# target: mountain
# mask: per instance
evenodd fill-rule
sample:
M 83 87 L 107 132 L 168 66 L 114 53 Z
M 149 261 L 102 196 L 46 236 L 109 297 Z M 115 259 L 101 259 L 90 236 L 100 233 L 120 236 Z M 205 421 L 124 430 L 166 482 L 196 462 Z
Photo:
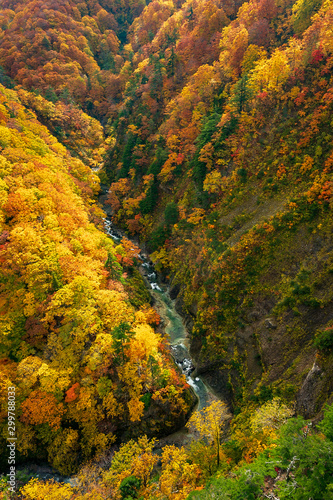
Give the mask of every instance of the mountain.
M 129 40 L 132 48 L 131 64 L 134 70 L 128 80 L 118 118 L 109 124 L 114 139 L 104 170 L 113 179 L 108 200 L 119 224 L 145 241 L 157 268 L 167 276 L 182 309 L 192 326 L 192 351 L 197 360 L 197 372 L 204 373 L 215 389 L 235 407 L 266 391 L 297 401 L 298 410 L 306 417 L 314 417 L 331 393 L 330 344 L 332 322 L 331 281 L 331 133 L 331 3 L 313 4 L 265 1 L 242 3 L 235 16 L 223 3 L 185 3 L 163 22 L 150 41 L 139 34 L 148 31 L 157 2 L 150 3 L 131 29 Z M 311 396 L 303 384 L 315 362 L 322 376 L 311 387 Z
M 186 498 L 191 491 L 203 487 L 218 467 L 216 482 L 190 498 L 262 498 L 263 494 L 277 494 L 281 498 L 329 498 L 331 432 L 333 320 L 333 273 L 332 208 L 333 4 L 331 0 L 252 0 L 248 2 L 227 0 L 79 1 L 3 0 L 0 12 L 0 44 L 1 272 L 2 398 L 6 397 L 8 385 L 17 387 L 18 460 L 46 460 L 62 473 L 69 474 L 116 442 L 122 443 L 101 483 L 92 477 L 92 468 L 81 469 L 95 489 L 81 489 L 81 494 L 115 498 Z M 203 432 L 206 441 L 196 440 L 191 449 L 164 448 L 159 466 L 148 439 L 181 426 L 188 417 L 193 401 L 184 377 L 176 370 L 157 327 L 160 322 L 137 267 L 140 251 L 133 239 L 149 253 L 187 325 L 196 370 L 228 406 L 233 415 L 222 444 L 215 464 L 214 448 L 221 440 Z M 101 188 L 107 194 L 106 203 L 116 225 L 129 235 L 117 246 L 103 233 L 104 213 L 96 200 Z M 35 484 L 24 491 L 25 498 L 54 494 L 51 485 Z M 321 465 L 309 456 L 324 447 Z M 309 454 L 295 444 L 307 438 Z M 72 498 L 73 490 L 63 487 L 63 498 Z M 147 469 L 138 470 L 141 456 L 145 455 Z M 304 419 L 312 419 L 314 431 L 303 430 L 307 424 Z M 293 442 L 296 447 L 290 457 L 284 447 Z M 297 489 L 289 487 L 292 468 Z M 269 452 L 276 464 L 267 468 Z M 3 429 L 7 425 L 3 403 Z M 319 473 L 323 483 L 313 483 Z

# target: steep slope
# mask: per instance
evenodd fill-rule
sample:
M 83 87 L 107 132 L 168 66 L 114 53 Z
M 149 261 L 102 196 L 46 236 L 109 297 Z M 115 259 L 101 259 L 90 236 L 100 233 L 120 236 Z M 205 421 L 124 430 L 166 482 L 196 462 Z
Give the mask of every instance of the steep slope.
M 17 439 L 16 464 L 26 460 L 46 460 L 62 473 L 72 473 L 84 461 L 101 452 L 118 438 L 142 433 L 155 434 L 166 432 L 183 422 L 191 404 L 191 397 L 184 379 L 175 369 L 165 348 L 163 339 L 153 330 L 160 318 L 149 306 L 150 298 L 134 265 L 140 251 L 127 240 L 117 246 L 95 225 L 102 227 L 103 212 L 95 205 L 94 196 L 99 190 L 99 179 L 78 159 L 73 158 L 21 102 L 18 93 L 0 86 L 0 159 L 1 171 L 0 283 L 1 355 L 0 360 L 2 449 L 6 450 L 7 426 L 7 387 L 14 387 L 16 400 L 14 434 Z M 7 453 L 2 453 L 3 467 L 7 465 Z
M 119 42 L 115 33 L 116 22 L 113 16 L 99 6 L 100 10 L 91 6 L 96 18 L 88 14 L 87 7 L 82 3 L 81 13 L 76 2 L 52 2 L 46 3 L 39 1 L 23 2 L 18 0 L 8 2 L 3 5 L 0 62 L 14 80 L 29 89 L 36 89 L 53 102 L 60 98 L 65 101 L 78 103 L 86 109 L 98 113 L 105 107 L 105 95 L 101 80 L 107 75 L 110 68 L 114 63 L 114 57 L 119 46 Z M 95 59 L 99 59 L 101 66 L 105 68 L 106 74 L 103 74 Z
M 0 27 L 0 79 L 1 83 L 0 136 L 2 174 L 1 295 L 3 398 L 10 383 L 18 387 L 20 458 L 46 459 L 64 473 L 76 470 L 79 463 L 107 448 L 115 439 L 127 441 L 131 434 L 140 437 L 121 446 L 107 472 L 98 466 L 84 469 L 78 491 L 66 486 L 63 495 L 105 495 L 181 499 L 219 468 L 218 474 L 227 474 L 241 464 L 251 462 L 277 438 L 277 455 L 273 447 L 250 469 L 241 469 L 235 481 L 218 480 L 211 490 L 193 494 L 193 499 L 234 493 L 276 494 L 274 468 L 266 464 L 269 454 L 282 463 L 283 497 L 294 500 L 287 474 L 292 457 L 285 451 L 293 448 L 301 461 L 296 473 L 300 494 L 330 495 L 331 416 L 327 418 L 324 435 L 311 436 L 308 456 L 304 446 L 309 431 L 305 420 L 295 419 L 279 434 L 278 428 L 294 411 L 308 418 L 320 419 L 325 401 L 332 402 L 333 309 L 332 194 L 333 1 L 284 0 L 236 1 L 205 0 L 134 2 L 85 1 L 54 2 L 3 0 Z M 140 250 L 126 239 L 117 247 L 98 230 L 103 214 L 94 201 L 99 189 L 99 178 L 109 188 L 108 199 L 116 223 L 145 244 L 191 330 L 191 350 L 199 371 L 235 412 L 228 440 L 219 449 L 216 465 L 214 444 L 198 440 L 190 449 L 164 448 L 161 469 L 157 469 L 152 445 L 142 434 L 156 435 L 183 421 L 191 405 L 186 383 L 172 367 L 161 338 L 152 329 L 158 322 L 134 264 Z M 48 494 L 59 486 L 34 484 L 25 489 L 26 498 Z M 325 452 L 318 463 L 310 457 L 322 447 Z M 313 490 L 319 468 L 326 479 Z M 268 415 L 269 425 L 261 426 L 260 415 Z M 87 166 L 99 171 L 96 177 Z
M 117 163 L 116 178 L 110 189 L 109 201 L 117 221 L 145 240 L 157 265 L 168 276 L 175 295 L 179 292 L 179 303 L 193 324 L 192 351 L 198 362 L 198 368 L 225 398 L 237 406 L 262 394 L 282 395 L 291 401 L 297 397 L 298 410 L 313 417 L 331 393 L 330 347 L 317 350 L 322 336 L 331 338 L 331 212 L 331 93 L 332 43 L 331 32 L 332 2 L 316 3 L 309 10 L 302 1 L 292 5 L 265 1 L 244 3 L 233 21 L 223 28 L 218 53 L 190 51 L 196 61 L 192 75 L 180 50 L 188 41 L 188 29 L 197 42 L 200 19 L 187 3 L 163 24 L 150 43 L 142 46 L 149 56 L 138 64 L 126 87 L 124 105 L 114 127 L 116 141 L 110 154 L 112 174 Z M 159 47 L 172 18 L 176 38 L 157 56 L 154 46 Z M 307 376 L 315 361 L 318 368 L 310 390 Z M 185 67 L 186 78 L 175 76 Z M 138 22 L 133 26 L 139 40 Z M 170 69 L 170 56 L 177 60 Z

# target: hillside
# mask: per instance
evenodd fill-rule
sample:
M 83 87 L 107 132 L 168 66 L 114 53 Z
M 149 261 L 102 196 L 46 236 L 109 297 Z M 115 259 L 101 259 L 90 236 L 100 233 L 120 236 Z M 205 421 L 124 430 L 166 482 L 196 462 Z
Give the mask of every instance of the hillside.
M 327 462 L 331 447 L 332 382 L 333 314 L 333 257 L 332 222 L 333 2 L 329 0 L 264 0 L 247 2 L 226 0 L 80 1 L 3 0 L 0 12 L 0 63 L 1 253 L 1 366 L 3 398 L 9 384 L 17 387 L 19 461 L 46 460 L 61 472 L 69 475 L 116 443 L 114 460 L 93 476 L 92 468 L 82 469 L 96 489 L 90 491 L 81 474 L 81 494 L 112 498 L 182 499 L 205 483 L 217 471 L 210 490 L 191 494 L 191 498 L 259 498 L 274 491 L 281 498 L 330 498 L 331 472 Z M 187 383 L 172 362 L 152 301 L 138 270 L 140 249 L 132 240 L 147 251 L 189 329 L 190 351 L 195 362 L 194 377 L 200 373 L 233 415 L 228 421 L 224 437 L 200 439 L 201 425 L 190 448 L 164 447 L 158 464 L 154 442 L 146 441 L 183 425 L 194 402 Z M 300 439 L 309 418 L 317 425 L 326 410 L 325 422 L 309 433 L 309 447 L 315 454 L 323 445 L 322 484 L 314 487 L 309 478 L 318 465 L 300 447 L 293 450 L 300 462 L 296 473 L 297 495 L 288 485 L 292 456 L 285 452 L 286 443 Z M 129 235 L 117 246 L 103 232 L 103 211 L 96 200 L 102 189 L 116 225 Z M 278 471 L 265 467 L 269 453 L 281 464 Z M 247 474 L 260 477 L 251 491 L 245 486 Z M 45 487 L 38 483 L 22 498 L 31 498 Z M 259 412 L 270 413 L 270 423 L 263 425 Z M 58 494 L 70 499 L 75 494 L 69 487 Z M 279 489 L 275 480 L 280 473 L 287 484 Z M 139 469 L 140 456 L 145 455 L 147 469 Z M 3 406 L 3 429 L 7 425 Z M 218 440 L 217 464 L 214 457 Z
M 3 408 L 3 447 L 7 425 L 5 421 L 7 387 L 16 386 L 17 424 L 17 461 L 46 459 L 60 471 L 67 474 L 76 471 L 79 464 L 103 450 L 121 436 L 132 436 L 143 432 L 155 435 L 173 428 L 189 410 L 191 398 L 184 380 L 174 369 L 162 338 L 153 329 L 159 322 L 159 317 L 150 306 L 150 298 L 134 265 L 141 251 L 126 240 L 117 246 L 101 231 L 103 214 L 93 199 L 99 188 L 99 179 L 81 161 L 70 156 L 68 152 L 37 120 L 34 114 L 22 105 L 17 92 L 0 87 L 1 123 L 0 130 L 1 164 L 1 369 Z M 3 467 L 7 457 L 2 455 Z
M 230 22 L 222 12 L 225 6 L 203 2 L 211 17 L 201 5 L 188 2 L 163 22 L 152 40 L 139 43 L 140 33 L 153 16 L 147 16 L 157 3 L 150 3 L 132 28 L 130 38 L 134 71 L 128 81 L 119 117 L 112 124 L 115 139 L 105 171 L 116 180 L 111 184 L 109 200 L 117 222 L 145 241 L 157 266 L 168 278 L 181 307 L 192 324 L 192 351 L 198 361 L 198 371 L 205 373 L 210 383 L 236 407 L 264 390 L 297 401 L 298 408 L 305 417 L 314 417 L 331 391 L 330 354 L 323 347 L 316 356 L 319 341 L 331 327 L 331 197 L 331 86 L 332 50 L 331 27 L 332 5 L 315 3 L 310 10 L 300 0 L 295 5 L 265 1 L 244 3 Z M 302 385 L 315 360 L 324 376 L 315 383 L 310 396 Z M 167 42 L 170 26 L 178 26 L 174 40 Z M 220 19 L 222 24 L 209 23 L 211 31 L 203 28 L 203 21 Z M 215 27 L 218 31 L 217 53 L 210 44 L 215 43 Z

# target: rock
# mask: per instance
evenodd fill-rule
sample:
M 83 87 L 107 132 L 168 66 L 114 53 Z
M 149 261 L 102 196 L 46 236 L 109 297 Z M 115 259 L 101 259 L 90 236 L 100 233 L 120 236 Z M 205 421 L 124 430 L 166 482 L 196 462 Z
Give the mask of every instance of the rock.
M 296 408 L 297 406 L 297 412 L 302 414 L 306 418 L 310 418 L 314 416 L 317 410 L 316 405 L 318 397 L 321 393 L 323 382 L 323 372 L 321 368 L 317 365 L 316 360 L 311 369 L 308 373 L 298 394 L 297 399 Z
M 272 329 L 276 329 L 277 327 L 277 326 L 274 319 L 272 318 L 267 318 L 265 321 L 265 326 L 268 328 Z
M 172 287 L 169 292 L 170 297 L 172 300 L 176 299 L 180 291 L 180 285 L 178 284 Z
M 261 315 L 261 312 L 257 310 L 252 310 L 254 311 L 249 312 L 247 316 L 247 320 L 250 322 L 255 321 L 259 319 Z
M 179 363 L 183 364 L 185 360 L 189 358 L 189 354 L 186 348 L 183 344 L 174 344 L 176 345 L 171 345 L 172 354 L 177 363 Z

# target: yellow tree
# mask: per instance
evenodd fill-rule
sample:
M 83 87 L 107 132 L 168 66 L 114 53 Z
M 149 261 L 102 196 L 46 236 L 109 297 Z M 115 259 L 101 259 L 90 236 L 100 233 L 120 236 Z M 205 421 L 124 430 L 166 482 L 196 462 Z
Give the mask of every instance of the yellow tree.
M 274 90 L 279 91 L 288 78 L 291 71 L 287 55 L 285 51 L 278 49 L 276 49 L 269 59 L 262 58 L 260 60 L 252 71 L 249 82 L 251 87 L 257 92 L 260 92 L 270 90 Z
M 182 500 L 186 498 L 190 492 L 194 489 L 201 471 L 196 463 L 190 464 L 188 457 L 183 447 L 181 448 L 172 445 L 163 447 L 162 462 L 162 470 L 159 482 L 160 490 L 164 498 L 175 500 Z
M 137 441 L 131 440 L 126 443 L 121 445 L 119 451 L 114 454 L 110 469 L 103 475 L 103 482 L 114 490 L 114 499 L 120 499 L 120 486 L 123 480 L 132 476 L 134 476 L 138 479 L 143 488 L 146 488 L 154 467 L 158 460 L 158 456 L 153 453 L 153 448 L 155 443 L 155 439 L 149 440 L 145 435 L 140 437 Z
M 206 177 L 203 184 L 203 189 L 204 191 L 208 191 L 210 193 L 220 193 L 222 192 L 223 184 L 223 180 L 226 178 L 223 178 L 221 174 L 218 170 L 214 170 L 214 171 L 207 173 Z
M 29 481 L 20 491 L 21 495 L 24 500 L 61 500 L 69 500 L 74 497 L 74 489 L 70 485 L 66 485 L 61 483 L 56 483 L 52 481 L 45 481 L 47 482 L 40 481 L 35 478 Z M 74 498 L 77 498 L 76 494 Z
M 221 401 L 213 401 L 210 405 L 204 408 L 203 410 L 194 412 L 190 419 L 186 425 L 190 430 L 192 432 L 197 432 L 201 438 L 206 440 L 209 443 L 213 443 L 216 449 L 217 465 L 218 467 L 220 463 L 220 442 L 222 433 L 222 429 L 225 421 L 231 417 L 228 411 L 227 405 Z
M 294 415 L 294 410 L 289 407 L 280 400 L 280 398 L 274 398 L 273 400 L 269 401 L 259 408 L 256 411 L 251 420 L 251 426 L 254 431 L 262 430 L 263 432 L 267 432 L 271 430 L 276 430 L 290 418 Z

